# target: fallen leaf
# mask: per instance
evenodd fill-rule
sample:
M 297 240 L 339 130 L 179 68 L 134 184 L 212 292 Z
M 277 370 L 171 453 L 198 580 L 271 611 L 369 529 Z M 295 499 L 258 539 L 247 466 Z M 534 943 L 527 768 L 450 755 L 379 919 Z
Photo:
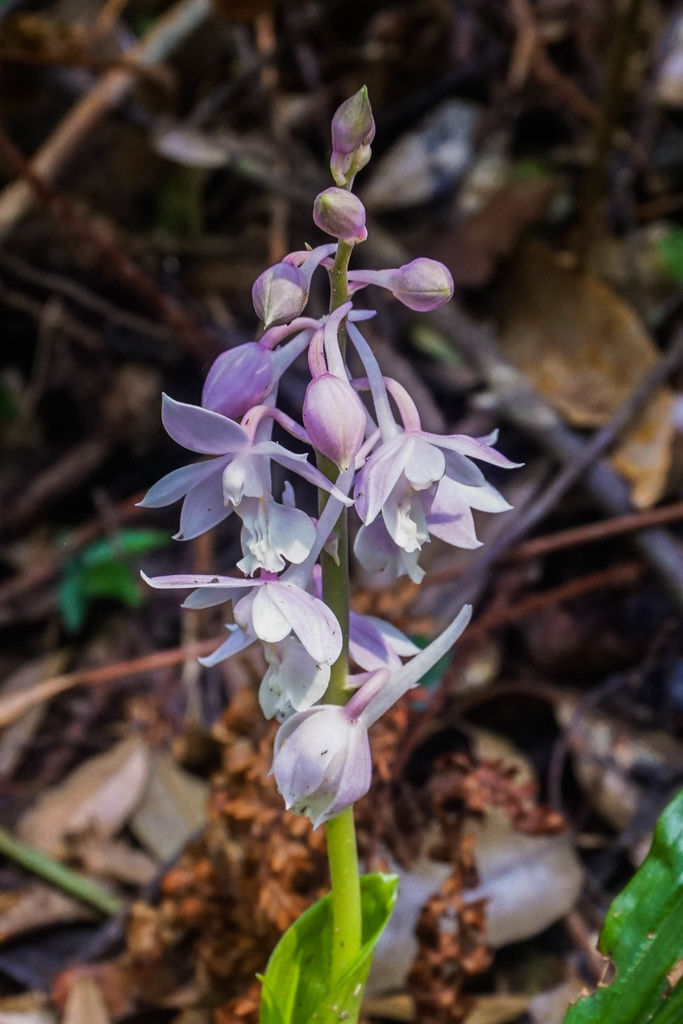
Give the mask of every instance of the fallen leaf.
M 178 767 L 170 756 L 155 751 L 152 755 L 149 782 L 130 822 L 131 830 L 140 843 L 160 861 L 169 860 L 206 821 L 206 804 L 208 796 L 208 786 L 201 780 Z
M 535 386 L 558 408 L 571 424 L 580 427 L 598 427 L 606 423 L 657 361 L 658 351 L 635 312 L 606 284 L 595 277 L 567 268 L 553 251 L 536 243 L 523 247 L 514 258 L 499 294 L 500 342 L 505 356 L 528 376 Z M 626 432 L 614 450 L 614 465 L 632 484 L 631 498 L 638 508 L 651 507 L 662 495 L 671 461 L 673 393 L 664 386 L 654 393 L 633 427 Z
M 0 944 L 27 932 L 59 923 L 89 920 L 96 916 L 83 903 L 68 896 L 56 889 L 36 881 L 19 890 L 0 893 Z M 0 1015 L 0 1024 L 4 1023 Z
M 101 991 L 93 978 L 87 975 L 81 975 L 76 977 L 67 997 L 61 1024 L 110 1024 L 110 1020 Z
M 32 706 L 16 721 L 5 729 L 0 740 L 0 778 L 10 778 L 18 764 L 28 743 L 39 727 L 46 713 L 47 705 Z M 64 651 L 58 651 L 47 656 L 28 663 L 7 678 L 0 688 L 0 703 L 6 697 L 19 694 L 44 681 L 62 673 L 67 665 L 68 654 Z
M 573 977 L 564 983 L 549 990 L 534 995 L 529 1002 L 528 1012 L 533 1024 L 562 1024 L 567 1010 L 571 1002 L 577 999 L 584 988 L 583 982 L 579 978 Z
M 512 1021 L 516 1021 L 527 1009 L 529 1002 L 527 995 L 501 994 L 500 995 L 484 996 L 478 997 L 474 1009 L 465 1019 L 464 1024 L 508 1024 Z
M 64 856 L 67 851 L 66 838 L 93 831 L 103 837 L 113 836 L 126 823 L 143 794 L 148 781 L 150 768 L 150 751 L 141 737 L 134 736 L 123 740 L 110 750 L 87 761 L 67 777 L 62 783 L 46 792 L 32 809 L 26 812 L 19 821 L 18 832 L 22 839 L 39 849 L 54 856 Z
M 103 840 L 99 834 L 89 833 L 72 842 L 72 850 L 77 856 L 83 870 L 93 875 L 115 879 L 129 885 L 142 886 L 150 882 L 156 874 L 157 865 L 149 856 L 122 840 Z
M 466 904 L 486 898 L 487 942 L 495 948 L 526 939 L 538 934 L 568 913 L 576 903 L 583 884 L 583 870 L 569 838 L 565 835 L 532 836 L 521 833 L 511 825 L 505 812 L 498 808 L 491 808 L 481 822 L 468 823 L 465 832 L 475 839 L 474 855 L 480 880 L 478 887 L 465 891 L 464 897 Z

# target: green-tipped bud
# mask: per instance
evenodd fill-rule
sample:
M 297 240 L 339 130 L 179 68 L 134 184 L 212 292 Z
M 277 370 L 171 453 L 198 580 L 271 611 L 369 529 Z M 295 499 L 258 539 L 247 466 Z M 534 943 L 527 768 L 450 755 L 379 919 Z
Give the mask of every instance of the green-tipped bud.
M 357 172 L 367 164 L 371 156 L 370 146 L 375 136 L 375 125 L 367 89 L 364 85 L 352 96 L 339 106 L 332 120 L 332 153 L 330 166 L 334 180 L 340 186 L 348 186 Z
M 313 210 L 313 220 L 321 230 L 347 243 L 363 242 L 367 237 L 365 222 L 365 209 L 362 202 L 352 193 L 342 188 L 330 187 L 316 197 Z

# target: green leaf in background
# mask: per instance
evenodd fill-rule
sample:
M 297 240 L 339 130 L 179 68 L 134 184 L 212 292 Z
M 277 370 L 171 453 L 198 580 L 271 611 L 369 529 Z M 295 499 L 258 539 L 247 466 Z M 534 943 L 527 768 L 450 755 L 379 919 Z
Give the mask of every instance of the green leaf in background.
M 357 958 L 345 974 L 332 989 L 329 984 L 333 928 L 331 896 L 327 894 L 300 917 L 281 938 L 269 960 L 263 982 L 260 1017 L 261 1024 L 334 1024 L 345 1019 L 355 1019 L 361 1003 L 363 987 L 369 970 L 376 944 L 391 914 L 396 900 L 398 879 L 394 874 L 368 874 L 361 877 L 361 895 L 363 922 L 362 947 Z
M 683 980 L 676 981 L 683 958 L 683 790 L 665 810 L 658 822 L 649 855 L 629 884 L 611 905 L 600 941 L 600 950 L 613 959 L 618 975 L 611 984 L 580 1000 L 569 1009 L 564 1024 L 606 1024 L 613 1021 L 619 1024 L 679 1024 L 683 1021 Z
M 107 598 L 117 600 L 130 607 L 137 607 L 142 603 L 143 595 L 136 570 L 130 563 L 131 558 L 138 557 L 167 544 L 170 540 L 166 532 L 150 529 L 129 529 L 119 531 L 113 538 L 99 540 L 88 546 L 65 567 L 57 592 L 58 607 L 65 626 L 69 632 L 74 633 L 81 629 L 85 621 L 90 604 L 97 598 Z
M 683 227 L 676 225 L 671 225 L 660 239 L 657 245 L 657 251 L 664 268 L 677 283 L 683 282 Z

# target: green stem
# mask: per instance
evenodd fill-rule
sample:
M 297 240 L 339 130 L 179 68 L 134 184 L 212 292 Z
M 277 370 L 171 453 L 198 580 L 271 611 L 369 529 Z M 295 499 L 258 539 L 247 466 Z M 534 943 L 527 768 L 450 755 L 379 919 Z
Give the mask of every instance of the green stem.
M 26 869 L 80 900 L 89 904 L 106 915 L 114 915 L 120 911 L 122 906 L 120 901 L 96 883 L 62 864 L 39 850 L 15 838 L 4 828 L 0 827 L 0 854 L 11 859 Z
M 340 978 L 357 957 L 362 944 L 362 921 L 357 848 L 352 807 L 326 823 L 327 846 L 331 877 L 334 936 L 332 950 L 331 983 Z M 349 603 L 348 540 L 347 512 L 343 510 L 336 525 L 337 545 L 337 560 L 324 551 L 321 560 L 324 601 L 335 615 L 342 629 L 343 645 L 341 655 L 331 668 L 330 681 L 324 699 L 326 703 L 345 704 L 350 696 L 345 688 L 348 671 Z M 353 246 L 340 241 L 334 264 L 330 274 L 331 288 L 330 312 L 348 301 L 348 286 L 347 271 Z M 335 480 L 338 474 L 336 466 L 323 456 L 318 455 L 318 467 L 329 479 Z M 339 340 L 342 355 L 345 350 L 346 332 L 342 325 Z M 324 507 L 328 495 L 320 491 L 320 507 Z M 354 1024 L 358 1017 L 348 1018 L 348 1024 Z

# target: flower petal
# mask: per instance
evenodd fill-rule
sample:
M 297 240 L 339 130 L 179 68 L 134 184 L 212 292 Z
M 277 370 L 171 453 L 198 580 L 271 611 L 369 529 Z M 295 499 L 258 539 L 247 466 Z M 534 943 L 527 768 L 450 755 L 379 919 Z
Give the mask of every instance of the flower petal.
M 425 432 L 421 435 L 427 440 L 441 448 L 452 451 L 507 469 L 519 468 L 522 464 L 512 462 L 495 449 L 480 439 L 470 437 L 466 435 L 456 435 L 442 436 Z
M 360 519 L 367 525 L 375 519 L 400 477 L 413 451 L 414 439 L 409 435 L 402 434 L 378 448 L 367 461 L 356 478 L 354 493 L 356 508 Z
M 150 488 L 141 501 L 137 503 L 140 507 L 155 508 L 163 507 L 175 502 L 185 495 L 191 488 L 213 473 L 222 471 L 223 460 L 210 459 L 205 461 L 185 466 L 168 473 Z
M 251 613 L 254 633 L 262 640 L 268 643 L 276 643 L 288 636 L 292 629 L 289 619 L 285 616 L 273 599 L 273 587 L 269 585 L 256 593 L 251 606 Z
M 200 587 L 195 590 L 182 602 L 181 607 L 185 609 L 196 610 L 217 606 L 225 603 L 239 600 L 242 595 L 241 591 L 230 588 L 206 588 Z M 244 593 L 248 593 L 245 589 Z
M 178 402 L 164 394 L 162 398 L 162 421 L 167 432 L 177 443 L 192 451 L 204 454 L 220 455 L 235 451 L 247 445 L 249 441 L 247 433 L 240 425 L 220 414 L 197 406 Z
M 351 506 L 354 502 L 321 473 L 318 469 L 308 462 L 308 456 L 304 454 L 291 452 L 281 446 L 277 442 L 265 441 L 254 445 L 252 452 L 266 455 L 289 471 L 294 472 L 318 488 L 325 490 L 346 506 Z
M 197 574 L 173 575 L 157 577 L 149 577 L 142 571 L 141 576 L 147 584 L 156 589 L 223 588 L 236 588 L 259 587 L 266 582 L 261 579 L 246 579 L 228 576 L 206 575 Z
M 368 671 L 389 667 L 398 667 L 401 663 L 401 657 L 407 657 L 418 653 L 419 648 L 394 626 L 375 616 L 361 615 L 352 611 L 350 617 L 349 653 L 354 662 Z
M 200 663 L 206 667 L 211 667 L 229 658 L 235 654 L 243 650 L 254 642 L 254 638 L 247 636 L 238 626 L 233 625 L 225 627 L 230 631 L 230 636 L 215 650 L 209 655 L 198 659 Z
M 180 517 L 179 530 L 173 539 L 190 541 L 215 526 L 232 513 L 233 509 L 230 505 L 226 506 L 223 501 L 222 475 L 219 466 L 219 471 L 209 476 L 192 487 L 184 500 Z
M 423 490 L 440 480 L 444 473 L 446 465 L 445 457 L 442 451 L 435 446 L 416 439 L 413 449 L 404 469 L 405 477 L 416 490 Z
M 291 583 L 277 581 L 267 585 L 265 590 L 274 605 L 280 612 L 315 662 L 331 664 L 339 657 L 342 647 L 342 633 L 336 618 L 329 608 L 317 598 Z

